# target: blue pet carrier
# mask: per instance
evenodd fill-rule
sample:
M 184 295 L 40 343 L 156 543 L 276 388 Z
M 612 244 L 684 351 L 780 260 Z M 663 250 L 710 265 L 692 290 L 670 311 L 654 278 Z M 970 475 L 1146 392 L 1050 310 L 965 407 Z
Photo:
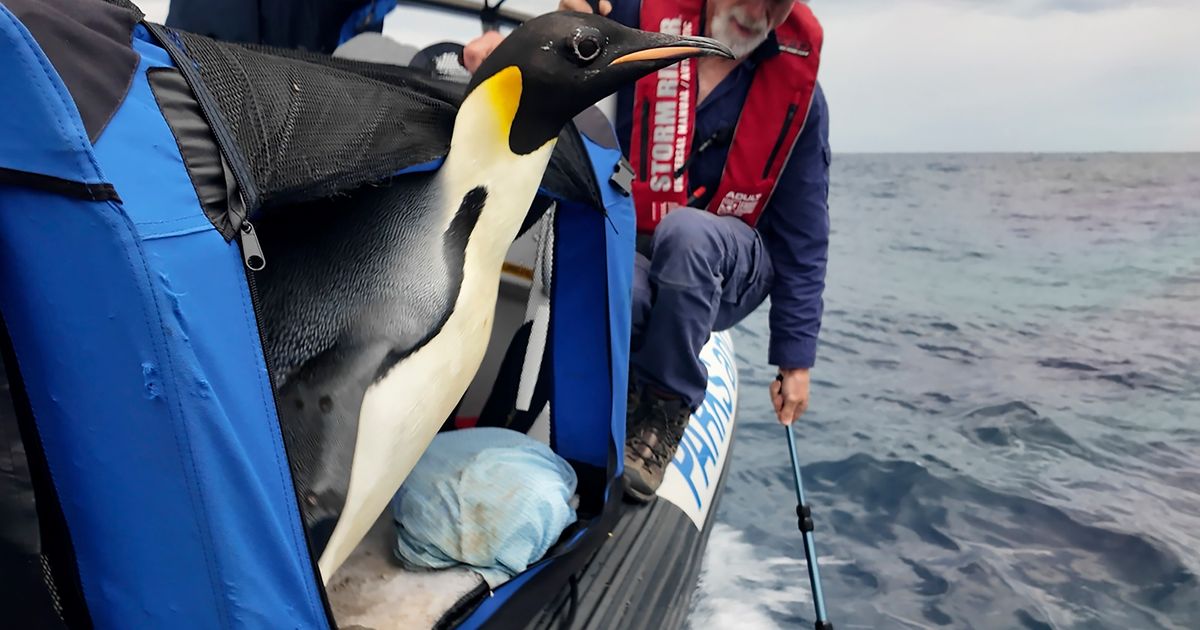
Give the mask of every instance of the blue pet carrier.
M 0 400 L 0 561 L 7 583 L 0 595 L 0 613 L 16 627 L 183 628 L 327 628 L 339 624 L 318 571 L 285 446 L 256 312 L 252 242 L 243 237 L 256 216 L 380 181 L 436 168 L 445 152 L 457 99 L 455 88 L 382 65 L 358 63 L 297 50 L 230 44 L 143 21 L 139 10 L 120 0 L 4 0 L 0 10 L 0 302 L 4 365 L 12 401 Z M 637 509 L 620 501 L 634 229 L 633 209 L 619 179 L 621 156 L 607 120 L 592 109 L 564 133 L 538 198 L 556 205 L 551 220 L 553 276 L 571 281 L 552 284 L 543 387 L 549 410 L 549 443 L 579 474 L 580 518 L 543 560 L 497 589 L 474 588 L 438 614 L 437 626 L 462 628 L 625 623 L 626 601 L 641 601 L 654 628 L 681 624 L 695 580 L 731 438 L 737 379 L 727 335 L 715 336 L 709 351 L 715 398 L 699 412 L 675 466 L 687 497 Z M 290 168 L 270 131 L 289 115 L 272 96 L 328 71 L 344 79 L 344 90 L 410 124 L 405 134 L 383 125 L 363 155 L 304 171 Z M 661 593 L 638 594 L 630 588 L 651 572 L 666 583 Z M 315 124 L 308 131 L 316 144 L 339 141 Z M 656 547 L 635 558 L 626 553 L 636 544 Z

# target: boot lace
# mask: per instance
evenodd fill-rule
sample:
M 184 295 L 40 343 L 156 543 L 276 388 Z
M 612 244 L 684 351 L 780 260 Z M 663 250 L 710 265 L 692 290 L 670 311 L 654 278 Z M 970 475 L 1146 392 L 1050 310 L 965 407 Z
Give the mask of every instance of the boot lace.
M 682 437 L 688 414 L 683 413 L 681 405 L 676 401 L 660 399 L 641 402 L 646 408 L 645 416 L 632 440 L 638 446 L 646 446 L 651 453 L 649 463 L 659 468 L 664 467 L 672 457 Z M 657 439 L 650 443 L 642 437 L 649 430 Z

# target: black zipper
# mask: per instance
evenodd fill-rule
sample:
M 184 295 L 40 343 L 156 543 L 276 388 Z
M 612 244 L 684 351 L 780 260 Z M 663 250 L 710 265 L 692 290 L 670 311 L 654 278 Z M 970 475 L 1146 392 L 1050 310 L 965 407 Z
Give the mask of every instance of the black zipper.
M 276 421 L 289 465 L 288 475 L 292 482 L 294 497 L 300 519 L 300 526 L 310 558 L 310 566 L 329 628 L 338 628 L 332 610 L 309 532 L 303 521 L 302 499 L 290 467 L 290 457 L 279 420 L 280 402 L 275 388 L 274 371 L 267 349 L 265 330 L 259 317 L 260 301 L 256 283 L 255 273 L 265 268 L 266 260 L 253 225 L 249 221 L 247 193 L 254 203 L 258 202 L 257 187 L 244 162 L 239 159 L 229 160 L 225 155 L 238 153 L 233 135 L 221 120 L 210 115 L 210 111 L 218 109 L 214 98 L 208 90 L 194 62 L 182 49 L 182 41 L 177 42 L 166 27 L 142 21 L 160 45 L 166 51 L 187 83 L 200 106 L 201 113 L 217 141 L 232 180 L 227 203 L 240 205 L 240 212 L 234 212 L 232 218 L 238 231 L 248 289 L 272 398 L 276 411 Z M 242 217 L 242 225 L 236 225 L 236 217 Z
M 239 231 L 239 238 L 245 269 L 245 275 L 253 313 L 263 358 L 268 377 L 268 385 L 276 411 L 278 424 L 278 411 L 281 407 L 275 386 L 275 372 L 267 347 L 265 330 L 259 315 L 261 302 L 256 280 L 256 273 L 266 268 L 266 259 L 254 227 L 250 221 L 246 210 L 244 198 L 239 188 L 230 198 L 230 203 L 241 203 L 241 216 L 245 216 Z M 288 476 L 292 483 L 293 495 L 295 499 L 300 519 L 300 527 L 310 559 L 310 565 L 325 616 L 330 628 L 338 628 L 336 623 L 320 571 L 318 560 L 308 529 L 304 522 L 302 498 L 289 465 Z M 285 453 L 290 461 L 287 445 L 282 433 L 283 429 L 280 424 L 280 436 Z
M 648 160 L 650 129 L 652 122 L 649 117 L 650 109 L 650 103 L 649 99 L 644 99 L 643 102 L 641 116 L 642 124 L 640 142 L 641 140 L 639 171 L 639 180 L 644 182 L 648 180 Z
M 167 53 L 191 90 L 193 96 L 199 105 L 200 112 L 214 137 L 223 156 L 234 156 L 238 158 L 226 157 L 226 163 L 237 187 L 243 212 L 251 205 L 259 202 L 257 186 L 247 166 L 241 158 L 234 135 L 219 117 L 214 118 L 209 112 L 220 109 L 199 73 L 198 66 L 182 49 L 182 41 L 172 37 L 172 33 L 164 26 L 146 22 L 142 22 Z M 231 218 L 235 228 L 239 227 L 236 216 Z M 245 212 L 240 216 L 248 218 L 249 213 Z M 232 235 L 226 235 L 226 241 L 231 239 Z
M 791 125 L 799 105 L 792 103 L 788 108 L 782 128 L 770 153 L 767 161 L 764 167 L 761 178 L 765 180 L 768 176 L 782 146 L 784 140 Z
M 308 529 L 304 522 L 302 497 L 295 483 L 295 477 L 289 467 L 288 476 L 291 481 L 300 521 L 300 527 L 310 559 L 310 566 L 326 620 L 332 629 L 338 628 L 328 597 L 320 571 L 318 560 Z M 248 265 L 245 271 L 255 321 L 268 378 L 268 384 L 278 417 L 280 403 L 275 387 L 273 366 L 269 355 L 266 350 L 266 337 L 263 325 L 258 315 L 260 300 L 255 277 L 257 272 Z M 245 241 L 243 236 L 243 257 L 248 258 L 245 252 Z M 287 441 L 283 441 L 284 450 L 287 455 Z M 280 426 L 281 436 L 282 442 L 282 426 Z M 258 237 L 253 237 L 256 244 Z
M 732 137 L 732 128 L 726 127 L 713 133 L 697 146 L 693 149 L 691 153 L 683 163 L 674 173 L 674 178 L 679 178 L 684 174 L 694 161 L 701 154 L 713 147 L 722 147 L 727 146 Z
M 263 270 L 266 265 L 266 260 L 254 227 L 248 218 L 243 220 L 240 230 L 240 240 L 244 263 L 248 271 L 255 272 Z

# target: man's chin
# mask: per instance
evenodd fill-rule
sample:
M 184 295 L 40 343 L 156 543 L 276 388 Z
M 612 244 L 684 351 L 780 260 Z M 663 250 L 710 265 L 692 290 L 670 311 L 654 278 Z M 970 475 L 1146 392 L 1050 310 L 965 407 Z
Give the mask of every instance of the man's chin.
M 730 48 L 735 58 L 741 59 L 748 56 L 766 40 L 766 37 L 757 37 L 753 38 L 737 38 L 732 41 L 720 41 Z
M 751 35 L 743 35 L 740 31 L 744 31 L 732 16 L 720 16 L 714 20 L 711 36 L 730 48 L 736 58 L 744 58 L 750 54 L 767 39 L 767 32 Z

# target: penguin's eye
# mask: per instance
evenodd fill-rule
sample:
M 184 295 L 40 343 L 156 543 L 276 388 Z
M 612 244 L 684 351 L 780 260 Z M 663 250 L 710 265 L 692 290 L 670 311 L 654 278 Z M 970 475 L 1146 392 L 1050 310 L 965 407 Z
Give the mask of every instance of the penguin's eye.
M 582 65 L 588 64 L 598 57 L 602 48 L 602 36 L 597 29 L 589 27 L 582 27 L 575 30 L 569 42 L 569 51 L 573 61 Z

